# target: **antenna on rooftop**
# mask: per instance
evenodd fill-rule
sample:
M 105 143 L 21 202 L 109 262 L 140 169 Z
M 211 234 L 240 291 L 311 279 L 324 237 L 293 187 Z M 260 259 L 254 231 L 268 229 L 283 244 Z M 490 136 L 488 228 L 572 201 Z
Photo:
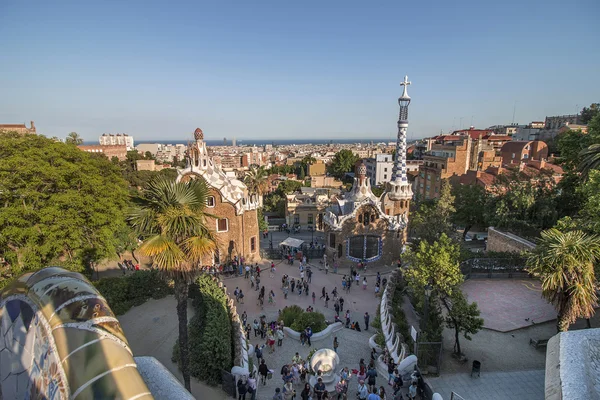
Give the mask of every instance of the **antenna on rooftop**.
M 516 109 L 516 105 L 517 101 L 515 101 L 514 104 L 513 111 L 512 124 L 514 124 Z

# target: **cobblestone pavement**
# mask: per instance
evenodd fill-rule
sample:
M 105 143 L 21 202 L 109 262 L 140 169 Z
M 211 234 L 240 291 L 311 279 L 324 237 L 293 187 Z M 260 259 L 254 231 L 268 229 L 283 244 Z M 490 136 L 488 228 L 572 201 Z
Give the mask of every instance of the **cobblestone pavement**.
M 455 374 L 446 374 L 436 378 L 431 378 L 428 380 L 434 391 L 440 393 L 445 400 L 450 399 L 452 390 L 466 400 L 544 400 L 544 388 L 545 370 L 541 370 L 518 371 L 508 372 L 486 372 L 482 370 L 480 377 L 475 376 L 471 377 L 469 373 Z
M 275 320 L 279 310 L 286 306 L 296 304 L 303 308 L 313 304 L 311 296 L 289 294 L 287 300 L 283 298 L 281 287 L 281 278 L 283 274 L 287 274 L 295 278 L 299 278 L 299 265 L 297 261 L 292 267 L 283 262 L 276 267 L 276 278 L 269 278 L 269 271 L 261 272 L 261 285 L 265 285 L 266 294 L 272 289 L 276 295 L 276 304 L 272 306 L 265 305 L 262 311 L 256 302 L 257 292 L 250 289 L 250 282 L 242 277 L 232 278 L 224 281 L 230 294 L 238 287 L 245 293 L 244 304 L 237 304 L 237 310 L 240 315 L 246 310 L 250 323 L 261 315 L 266 315 L 268 321 Z M 330 301 L 329 308 L 325 308 L 323 300 L 319 300 L 320 294 L 324 285 L 330 294 L 332 290 L 337 285 L 338 291 L 345 301 L 344 311 L 350 309 L 353 321 L 358 321 L 364 329 L 364 313 L 369 312 L 373 321 L 380 300 L 374 294 L 374 279 L 368 279 L 368 289 L 364 290 L 353 285 L 349 294 L 342 293 L 341 286 L 341 275 L 327 274 L 313 267 L 314 272 L 310 289 L 310 294 L 314 291 L 316 295 L 315 310 L 323 313 L 326 319 L 332 321 L 334 318 L 333 301 Z M 375 329 L 371 327 L 368 331 L 359 332 L 348 329 L 344 329 L 321 341 L 312 342 L 314 348 L 332 348 L 333 336 L 337 336 L 340 344 L 338 355 L 340 359 L 339 369 L 346 366 L 350 369 L 357 369 L 360 358 L 364 358 L 368 362 L 370 356 L 369 337 L 375 333 Z M 268 381 L 266 386 L 261 385 L 257 394 L 257 400 L 271 399 L 277 387 L 282 388 L 283 382 L 281 378 L 280 371 L 284 363 L 289 363 L 297 351 L 301 357 L 306 357 L 311 349 L 307 346 L 301 346 L 299 341 L 289 338 L 285 338 L 282 347 L 277 347 L 273 354 L 263 351 L 266 362 L 269 368 L 275 371 L 272 379 Z M 352 377 L 349 388 L 349 398 L 354 398 L 357 388 L 356 378 Z M 384 377 L 380 376 L 377 381 L 377 385 L 383 385 L 387 390 L 391 389 Z M 264 340 L 254 337 L 253 332 L 250 340 L 253 345 L 264 344 Z M 297 386 L 296 391 L 301 390 L 301 386 Z M 265 267 L 270 263 L 264 262 Z
M 541 297 L 541 285 L 539 281 L 532 279 L 469 279 L 462 286 L 463 291 L 468 297 L 469 301 L 477 301 L 484 323 L 484 328 L 506 332 L 553 320 L 557 317 L 553 306 Z

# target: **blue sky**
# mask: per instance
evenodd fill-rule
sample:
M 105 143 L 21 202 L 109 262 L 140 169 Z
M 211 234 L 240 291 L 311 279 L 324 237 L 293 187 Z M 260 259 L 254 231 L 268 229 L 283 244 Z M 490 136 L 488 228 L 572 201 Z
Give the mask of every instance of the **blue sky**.
M 528 0 L 495 2 L 483 1 L 258 1 L 186 2 L 170 1 L 35 1 L 0 0 L 0 123 L 19 123 L 34 120 L 40 133 L 62 137 L 74 130 L 90 141 L 105 132 L 126 132 L 138 139 L 186 139 L 200 126 L 208 139 L 232 138 L 272 139 L 315 138 L 394 138 L 403 75 L 412 80 L 409 138 L 429 136 L 448 130 L 473 123 L 478 127 L 511 122 L 516 101 L 516 122 L 525 123 L 552 115 L 570 113 L 600 99 L 600 47 L 598 43 L 600 4 L 597 0 L 549 1 Z

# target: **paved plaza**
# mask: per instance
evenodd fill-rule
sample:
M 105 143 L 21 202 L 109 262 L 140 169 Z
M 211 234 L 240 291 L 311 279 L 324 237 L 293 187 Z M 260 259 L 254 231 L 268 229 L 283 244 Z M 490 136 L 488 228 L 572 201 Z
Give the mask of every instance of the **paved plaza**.
M 428 381 L 434 390 L 442 395 L 444 400 L 449 400 L 453 391 L 466 400 L 544 400 L 544 384 L 545 370 L 540 370 L 517 371 L 511 372 L 488 372 L 482 371 L 480 377 L 475 376 L 471 377 L 469 373 L 453 374 L 445 374 L 439 377 L 433 378 L 429 378 Z
M 556 311 L 541 295 L 541 286 L 539 281 L 531 279 L 470 279 L 463 284 L 462 288 L 469 300 L 477 302 L 486 328 L 502 332 L 507 332 L 545 322 L 550 321 L 556 318 Z

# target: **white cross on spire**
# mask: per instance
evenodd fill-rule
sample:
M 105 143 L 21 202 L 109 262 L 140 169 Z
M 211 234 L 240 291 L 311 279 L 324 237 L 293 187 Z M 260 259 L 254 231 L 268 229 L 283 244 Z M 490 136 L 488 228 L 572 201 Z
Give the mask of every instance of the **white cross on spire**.
M 409 98 L 408 94 L 407 93 L 407 88 L 411 83 L 412 82 L 408 81 L 408 77 L 406 75 L 404 78 L 404 81 L 399 84 L 404 88 L 401 98 Z

